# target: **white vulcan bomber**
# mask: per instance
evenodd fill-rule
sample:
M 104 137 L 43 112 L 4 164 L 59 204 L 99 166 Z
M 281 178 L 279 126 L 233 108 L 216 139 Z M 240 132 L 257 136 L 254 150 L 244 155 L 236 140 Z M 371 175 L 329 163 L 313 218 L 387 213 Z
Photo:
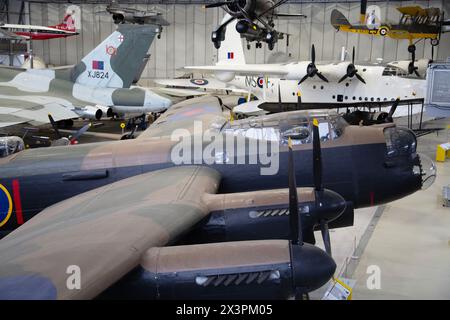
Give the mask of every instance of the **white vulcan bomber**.
M 320 64 L 316 61 L 314 45 L 311 51 L 311 60 L 272 64 L 246 64 L 242 42 L 238 33 L 231 28 L 227 28 L 227 35 L 218 53 L 218 63 L 214 66 L 188 66 L 184 70 L 213 74 L 216 79 L 226 83 L 225 89 L 239 88 L 247 90 L 250 97 L 251 93 L 259 99 L 240 105 L 234 112 L 249 115 L 255 115 L 268 112 L 275 112 L 302 109 L 369 107 L 390 107 L 396 99 L 400 97 L 400 105 L 409 104 L 415 104 L 413 113 L 419 113 L 421 109 L 421 104 L 424 98 L 426 81 L 406 72 L 400 67 L 393 65 L 384 66 L 378 65 L 361 65 L 354 63 L 355 52 L 354 48 L 352 61 L 342 61 L 334 63 Z M 166 80 L 156 82 L 164 85 L 181 86 L 181 81 L 175 81 Z M 400 115 L 403 111 L 400 107 L 395 116 Z M 280 109 L 281 101 L 284 109 Z
M 67 120 L 70 124 L 73 118 L 99 119 L 104 116 L 110 116 L 114 114 L 139 116 L 149 112 L 159 112 L 165 110 L 171 105 L 171 101 L 148 90 L 143 88 L 131 86 L 135 77 L 140 71 L 150 46 L 157 33 L 157 26 L 149 25 L 122 25 L 72 68 L 57 69 L 43 69 L 39 70 L 4 67 L 0 68 L 0 128 L 25 123 L 33 125 L 41 125 L 49 122 L 48 113 L 57 121 Z

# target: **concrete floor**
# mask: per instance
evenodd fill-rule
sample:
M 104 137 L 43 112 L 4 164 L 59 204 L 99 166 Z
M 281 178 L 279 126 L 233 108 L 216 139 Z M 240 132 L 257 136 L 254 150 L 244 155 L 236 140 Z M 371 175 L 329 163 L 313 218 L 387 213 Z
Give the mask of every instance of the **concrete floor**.
M 430 188 L 389 204 L 385 208 L 367 243 L 354 272 L 350 277 L 357 281 L 353 292 L 353 299 L 450 299 L 450 209 L 442 206 L 442 187 L 450 184 L 450 160 L 444 163 L 437 163 L 438 172 L 436 181 Z M 427 154 L 434 160 L 436 147 L 439 143 L 448 142 L 450 137 L 447 131 L 441 131 L 438 136 L 436 133 L 419 138 L 418 151 Z M 378 266 L 381 272 L 380 283 L 382 288 L 369 290 L 366 284 L 369 276 L 368 267 L 373 265 Z

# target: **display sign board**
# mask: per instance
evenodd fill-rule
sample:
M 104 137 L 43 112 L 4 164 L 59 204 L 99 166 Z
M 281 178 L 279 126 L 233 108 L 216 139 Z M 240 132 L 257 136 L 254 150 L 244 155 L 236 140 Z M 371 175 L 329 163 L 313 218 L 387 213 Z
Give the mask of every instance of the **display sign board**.
M 427 114 L 431 116 L 438 117 L 450 117 L 450 63 L 443 63 L 441 64 L 431 64 L 428 69 L 427 74 L 427 92 L 425 100 L 425 105 L 427 108 Z

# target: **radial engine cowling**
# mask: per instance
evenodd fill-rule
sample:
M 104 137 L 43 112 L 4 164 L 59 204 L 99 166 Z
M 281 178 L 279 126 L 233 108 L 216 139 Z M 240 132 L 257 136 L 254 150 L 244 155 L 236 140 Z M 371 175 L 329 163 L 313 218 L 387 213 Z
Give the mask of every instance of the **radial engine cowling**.
M 288 240 L 259 240 L 198 245 L 152 248 L 145 253 L 139 267 L 127 275 L 112 287 L 102 294 L 99 298 L 156 299 L 285 299 L 291 297 L 295 292 L 296 288 L 305 293 L 310 292 L 326 284 L 335 272 L 336 265 L 332 258 L 318 247 L 306 244 L 302 246 L 292 246 Z

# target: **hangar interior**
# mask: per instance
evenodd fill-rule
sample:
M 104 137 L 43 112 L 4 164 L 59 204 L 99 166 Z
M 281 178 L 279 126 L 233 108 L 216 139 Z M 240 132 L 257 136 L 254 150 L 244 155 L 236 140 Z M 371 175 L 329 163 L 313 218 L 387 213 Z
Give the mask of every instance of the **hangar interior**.
M 388 156 L 379 161 L 379 173 L 374 169 L 365 175 L 364 179 L 358 180 L 358 174 L 364 171 L 364 164 L 347 170 L 344 162 L 350 158 L 345 158 L 340 152 L 332 153 L 333 145 L 322 148 L 324 156 L 334 154 L 335 160 L 324 160 L 330 167 L 324 166 L 324 175 L 332 173 L 332 178 L 326 179 L 326 187 L 340 186 L 340 179 L 348 179 L 347 184 L 355 183 L 355 194 L 367 193 L 364 204 L 355 208 L 352 226 L 334 228 L 330 227 L 329 234 L 332 246 L 332 257 L 336 264 L 335 279 L 328 281 L 318 289 L 310 290 L 308 298 L 313 300 L 340 299 L 366 300 L 423 299 L 450 299 L 450 219 L 450 166 L 448 158 L 450 154 L 450 95 L 444 84 L 450 77 L 450 71 L 445 74 L 444 81 L 439 82 L 440 89 L 447 92 L 439 102 L 447 107 L 437 108 L 440 113 L 432 116 L 432 120 L 422 123 L 425 108 L 431 105 L 427 99 L 432 99 L 432 93 L 425 97 L 420 96 L 421 101 L 417 104 L 416 95 L 420 95 L 414 87 L 412 101 L 402 107 L 406 109 L 402 115 L 402 119 L 393 118 L 394 108 L 390 106 L 396 103 L 397 96 L 388 96 L 390 104 L 378 105 L 375 109 L 377 115 L 383 114 L 382 122 L 374 122 L 374 128 L 395 123 L 404 125 L 407 120 L 408 133 L 402 133 L 407 136 L 414 130 L 414 141 L 405 148 L 414 149 L 414 155 L 420 155 L 421 159 L 432 159 L 428 162 L 414 163 L 414 173 L 423 180 L 428 173 L 425 169 L 434 170 L 433 182 L 424 190 L 419 191 L 411 187 L 413 183 L 409 179 L 405 184 L 401 181 L 407 174 L 403 174 L 389 176 L 389 167 L 396 167 L 398 163 L 389 162 Z M 135 175 L 134 168 L 129 164 L 136 160 L 143 167 L 153 165 L 152 161 L 159 161 L 165 156 L 161 155 L 169 147 L 156 144 L 151 147 L 158 148 L 154 155 L 140 154 L 139 149 L 152 154 L 153 150 L 141 144 L 122 145 L 110 149 L 102 144 L 115 140 L 135 139 L 136 119 L 151 119 L 147 131 L 137 132 L 138 137 L 147 135 L 152 139 L 164 137 L 164 131 L 159 132 L 157 126 L 166 124 L 167 117 L 180 118 L 184 121 L 191 116 L 195 118 L 198 112 L 210 113 L 207 97 L 197 97 L 190 87 L 183 87 L 178 95 L 171 96 L 174 105 L 181 104 L 172 110 L 168 106 L 165 118 L 164 111 L 159 110 L 146 112 L 130 119 L 111 116 L 112 120 L 105 117 L 94 119 L 81 116 L 74 126 L 60 127 L 60 132 L 56 132 L 52 118 L 34 136 L 47 137 L 53 137 L 57 133 L 57 139 L 66 134 L 72 145 L 72 139 L 75 135 L 80 146 L 49 147 L 50 153 L 46 153 L 47 148 L 35 148 L 40 150 L 27 156 L 25 149 L 25 156 L 17 160 L 25 162 L 17 164 L 12 161 L 0 159 L 0 173 L 15 170 L 21 174 L 27 170 L 33 171 L 33 163 L 35 159 L 40 159 L 39 170 L 43 170 L 52 179 L 50 166 L 57 167 L 66 160 L 71 168 L 56 169 L 59 179 L 62 172 L 66 181 L 72 181 L 76 187 L 77 192 L 69 195 L 75 196 L 83 192 L 80 198 L 74 198 L 81 203 L 84 195 L 91 202 L 90 193 L 94 187 L 81 186 L 83 181 L 87 181 L 97 188 L 108 188 L 102 181 L 121 183 L 121 180 Z M 244 47 L 246 63 L 264 65 L 274 61 L 274 53 L 282 53 L 280 62 L 290 62 L 294 61 L 309 62 L 311 57 L 311 48 L 314 44 L 316 59 L 324 64 L 345 61 L 340 61 L 343 47 L 347 50 L 347 60 L 351 60 L 351 49 L 355 48 L 356 55 L 355 60 L 362 65 L 369 63 L 380 65 L 394 61 L 411 61 L 411 56 L 408 47 L 410 43 L 406 40 L 400 40 L 363 34 L 344 32 L 337 32 L 330 22 L 333 10 L 338 9 L 352 22 L 357 22 L 360 18 L 361 1 L 357 0 L 336 1 L 332 0 L 311 1 L 305 0 L 290 0 L 279 9 L 284 13 L 294 14 L 303 13 L 306 18 L 275 20 L 274 28 L 278 31 L 289 34 L 289 45 L 286 39 L 280 40 L 275 44 L 275 49 L 271 52 L 264 43 L 262 49 L 257 49 L 253 41 L 249 49 Z M 126 1 L 116 1 L 119 5 L 144 11 L 155 10 L 162 13 L 162 17 L 171 24 L 164 27 L 160 38 L 155 38 L 148 51 L 150 57 L 138 82 L 139 88 L 147 88 L 155 86 L 155 79 L 182 79 L 188 76 L 212 82 L 208 72 L 201 69 L 192 71 L 182 69 L 186 66 L 213 66 L 219 61 L 219 52 L 211 40 L 211 34 L 225 17 L 225 11 L 220 7 L 205 9 L 204 5 L 211 4 L 218 1 L 182 0 L 158 1 L 146 0 Z M 12 24 L 28 24 L 34 26 L 54 26 L 61 22 L 69 5 L 79 6 L 81 17 L 79 34 L 73 37 L 38 41 L 32 41 L 32 52 L 35 57 L 42 59 L 49 68 L 64 68 L 75 65 L 71 72 L 82 74 L 85 70 L 79 70 L 79 62 L 90 54 L 103 40 L 108 38 L 118 27 L 113 21 L 110 14 L 105 13 L 106 6 L 112 2 L 104 0 L 70 1 L 57 0 L 49 1 L 32 0 L 28 1 L 0 0 L 0 18 L 2 22 Z M 450 1 L 440 0 L 422 0 L 420 1 L 369 1 L 369 5 L 376 5 L 380 8 L 382 17 L 390 21 L 399 21 L 402 16 L 397 7 L 418 6 L 425 8 L 437 7 L 446 13 L 450 13 Z M 226 115 L 228 129 L 236 127 L 253 127 L 252 118 L 235 118 L 235 113 L 226 104 L 238 104 L 237 100 L 251 102 L 252 92 L 245 88 L 230 95 L 227 87 L 213 91 L 220 96 L 220 106 Z M 439 46 L 434 47 L 434 61 L 445 70 L 450 70 L 450 33 L 441 33 Z M 389 200 L 378 203 L 377 195 L 363 184 L 369 180 L 380 181 L 388 190 L 405 187 L 409 191 L 397 196 L 383 195 Z M 0 299 L 2 299 L 2 269 L 9 271 L 10 266 L 4 261 L 13 254 L 1 238 L 0 243 Z M 415 55 L 416 59 L 431 59 L 432 47 L 430 39 L 417 42 Z M 165 187 L 149 187 L 157 196 L 163 199 L 173 191 L 167 184 L 172 183 L 172 177 L 168 175 L 157 180 Z M 369 165 L 377 165 L 377 159 L 367 157 L 372 154 L 351 149 L 346 156 L 366 160 Z M 107 68 L 109 56 L 94 59 L 83 66 L 86 70 L 92 65 L 94 69 L 102 70 Z M 317 246 L 326 251 L 327 249 L 321 229 L 322 225 L 318 224 L 313 228 Z M 399 102 L 404 88 L 400 80 L 410 81 L 414 84 L 417 79 L 410 79 L 414 76 L 411 71 L 409 75 L 398 77 L 398 94 L 394 85 L 394 93 L 398 95 Z M 239 197 L 247 197 L 242 193 L 254 191 L 249 188 L 236 191 L 237 199 L 228 199 L 230 203 L 245 203 L 249 207 L 253 200 L 246 199 L 247 203 Z M 280 122 L 289 120 L 289 112 L 299 112 L 286 109 L 288 115 L 284 119 L 281 112 L 261 116 L 261 122 L 271 123 L 272 117 L 280 116 Z M 358 142 L 358 146 L 368 144 L 367 150 L 376 145 L 375 132 L 360 135 L 369 142 Z M 49 207 L 48 217 L 56 214 L 50 210 L 65 209 L 70 214 L 74 210 L 68 202 L 61 202 L 61 206 Z M 102 291 L 107 294 L 117 294 L 127 277 L 122 277 L 116 283 L 117 287 L 111 286 L 111 291 Z M 350 113 L 349 108 L 358 111 L 366 109 L 347 105 L 333 107 L 329 109 Z M 392 141 L 384 142 L 383 151 L 393 146 L 404 138 L 401 132 Z M 11 193 L 17 191 L 17 183 L 0 179 L 0 187 L 8 188 L 11 183 Z M 288 186 L 288 165 L 287 156 L 279 169 L 287 171 L 281 175 Z M 70 97 L 69 101 L 78 101 L 83 94 L 89 94 L 97 88 L 104 89 L 99 83 L 98 87 L 92 85 L 92 91 L 82 91 L 78 96 Z M 176 111 L 189 105 L 190 100 L 196 110 L 177 115 Z M 308 182 L 316 181 L 316 168 L 311 165 L 308 172 Z M 309 99 L 307 95 L 297 94 L 293 103 L 299 105 Z M 253 176 L 248 177 L 241 171 L 244 178 L 233 176 L 238 182 L 243 184 L 257 177 Z M 276 97 L 272 103 L 282 106 L 280 80 Z M 158 219 L 156 224 L 142 226 L 141 233 L 145 226 L 156 232 L 161 231 Z M 259 271 L 258 276 L 264 281 L 270 277 L 277 277 L 275 273 L 265 274 Z M 217 276 L 214 281 L 221 285 L 223 281 L 235 281 L 234 274 L 225 280 Z M 212 279 L 196 277 L 197 284 L 212 283 Z M 427 82 L 427 90 L 432 91 L 428 73 L 419 79 Z M 156 251 L 149 252 L 144 250 L 148 264 L 156 254 Z M 64 93 L 63 99 L 75 92 L 77 83 L 69 85 L 70 93 Z M 54 148 L 74 148 L 82 151 L 58 152 Z M 170 239 L 171 231 L 163 230 L 161 239 Z M 16 198 L 15 194 L 8 200 L 15 205 L 12 210 L 17 213 Z M 182 190 L 187 194 L 204 192 L 194 186 L 191 191 Z M 351 124 L 360 129 L 366 125 L 363 120 Z M 117 239 L 110 235 L 118 230 L 112 227 L 111 233 L 105 232 L 117 245 Z M 8 86 L 14 86 L 18 83 L 15 78 L 8 78 Z M 59 200 L 70 201 L 69 197 L 61 191 Z M 102 164 L 112 162 L 113 166 L 104 172 Z M 258 81 L 269 76 L 252 72 L 251 76 L 259 76 Z M 312 153 L 315 149 L 314 140 L 310 140 L 312 152 L 307 157 L 313 159 Z M 162 97 L 166 100 L 172 91 L 162 91 Z M 134 182 L 126 182 L 118 187 L 126 189 Z M 113 203 L 120 207 L 119 199 L 123 200 L 121 193 Z M 41 197 L 51 197 L 51 191 L 42 192 Z M 283 216 L 282 212 L 270 207 L 269 211 Z M 399 159 L 398 161 L 411 162 L 412 156 Z M 367 80 L 369 86 L 381 77 L 374 76 L 373 80 Z M 101 158 L 110 155 L 115 158 L 117 152 L 118 156 L 111 161 Z M 81 295 L 82 298 L 96 298 L 90 292 L 86 295 Z M 49 91 L 53 89 L 51 83 L 59 79 L 55 78 L 48 82 Z M 297 182 L 303 187 L 301 175 L 296 175 Z M 34 183 L 28 182 L 21 182 L 24 189 Z M 323 144 L 331 142 L 329 136 L 321 140 Z M 190 213 L 190 207 L 185 208 L 183 202 L 180 209 Z M 226 208 L 226 196 L 219 202 Z M 12 107 L 16 105 L 2 105 L 0 100 L 0 108 Z M 104 105 L 104 116 L 111 105 Z M 388 139 L 388 135 L 386 130 L 380 137 Z M 169 229 L 179 221 L 167 223 Z M 119 86 L 110 88 L 106 86 L 108 90 L 123 89 Z M 311 128 L 320 126 L 314 123 L 311 116 Z M 64 298 L 79 298 L 68 293 Z M 43 187 L 49 187 L 51 182 L 44 182 Z M 261 180 L 263 184 L 270 184 L 270 180 Z M 40 91 L 27 90 L 30 95 Z M 27 226 L 27 221 L 24 226 L 19 228 L 19 233 Z M 166 267 L 171 264 L 174 260 L 168 259 Z M 0 113 L 0 122 L 14 121 L 8 119 L 3 121 Z M 139 174 L 145 173 L 145 169 L 139 168 Z M 361 87 L 357 87 L 356 92 L 365 86 L 358 82 Z M 334 114 L 330 112 L 325 116 L 332 118 Z M 157 169 L 168 169 L 161 164 Z M 58 75 L 58 71 L 52 70 L 52 75 Z M 352 178 L 344 177 L 349 171 Z M 15 136 L 21 136 L 23 131 L 19 131 Z M 342 133 L 336 133 L 336 141 Z M 274 189 L 282 188 L 274 183 Z M 253 208 L 250 215 L 258 212 Z M 140 219 L 132 220 L 139 225 Z M 255 234 L 251 229 L 242 229 L 249 230 L 249 234 Z M 128 196 L 135 190 L 125 192 Z M 288 150 L 288 143 L 282 147 Z M 122 148 L 125 155 L 120 157 Z M 281 79 L 296 81 L 301 79 Z M 124 231 L 132 233 L 131 228 Z M 245 240 L 245 236 L 238 234 L 241 238 Z M 116 181 L 115 173 L 120 176 Z M 63 186 L 65 182 L 59 181 L 60 185 Z M 303 211 L 296 208 L 300 215 Z M 436 87 L 439 79 L 436 75 Z M 261 87 L 269 83 L 268 79 Z M 115 96 L 109 90 L 108 95 Z M 301 81 L 294 87 L 301 86 Z M 357 93 L 352 100 L 357 100 Z M 188 97 L 185 102 L 181 97 Z M 209 297 L 201 294 L 200 298 Z M 94 242 L 103 240 L 95 238 Z M 210 261 L 204 265 L 214 264 Z M 93 103 L 91 107 L 100 105 Z M 125 103 L 118 107 L 126 107 Z M 177 129 L 175 125 L 169 129 Z M 348 140 L 343 143 L 347 147 Z M 119 168 L 127 168 L 120 172 Z M 29 173 L 31 177 L 37 173 Z M 210 184 L 206 187 L 214 189 Z M 4 208 L 0 206 L 0 214 Z M 369 76 L 364 74 L 366 81 Z M 197 260 L 202 261 L 203 255 Z M 116 53 L 112 54 L 106 53 L 113 57 Z M 353 84 L 358 81 L 353 78 Z M 345 96 L 345 101 L 351 97 Z M 58 126 L 63 122 L 58 120 Z M 298 136 L 303 133 L 295 132 Z M 160 215 L 156 218 L 163 220 Z M 134 257 L 129 260 L 137 261 Z M 15 91 L 12 95 L 19 95 Z M 13 135 L 9 131 L 7 136 Z M 24 202 L 28 200 L 24 195 Z M 10 218 L 10 211 L 6 221 Z M 173 240 L 172 245 L 178 243 Z M 225 247 L 225 251 L 232 249 Z M 53 97 L 58 95 L 52 92 Z M 153 120 L 156 126 L 152 127 Z M 142 94 L 146 99 L 148 95 Z M 231 295 L 230 299 L 237 297 Z M 347 82 L 347 87 L 352 85 Z M 334 170 L 339 172 L 334 175 Z M 220 188 L 225 188 L 221 183 Z M 118 70 L 118 74 L 124 70 Z M 420 118 L 420 124 L 416 121 Z M 231 194 L 236 192 L 227 191 Z M 7 267 L 2 267 L 4 263 Z
M 282 12 L 303 13 L 308 17 L 297 20 L 276 20 L 277 29 L 291 34 L 289 47 L 286 46 L 286 40 L 280 41 L 275 50 L 286 53 L 294 60 L 309 60 L 311 44 L 316 46 L 317 59 L 323 61 L 332 61 L 340 57 L 342 47 L 349 49 L 356 47 L 357 61 L 375 61 L 380 58 L 385 61 L 408 60 L 407 41 L 395 41 L 379 37 L 365 37 L 361 35 L 345 33 L 337 33 L 330 24 L 330 16 L 333 9 L 338 9 L 348 16 L 350 21 L 358 21 L 360 6 L 359 0 L 332 1 L 310 1 L 292 0 L 283 6 Z M 184 75 L 179 69 L 187 65 L 208 65 L 217 62 L 217 52 L 209 39 L 214 27 L 218 25 L 224 16 L 224 11 L 219 8 L 204 10 L 203 5 L 209 1 L 148 1 L 124 1 L 129 6 L 144 10 L 154 8 L 161 11 L 166 19 L 171 25 L 150 49 L 151 58 L 142 76 L 143 80 L 157 78 L 172 78 Z M 82 14 L 82 30 L 76 39 L 55 40 L 34 43 L 34 53 L 48 63 L 54 65 L 69 65 L 75 63 L 111 33 L 115 27 L 108 15 L 99 14 L 98 11 L 104 10 L 109 1 L 79 1 Z M 67 5 L 67 1 L 32 1 L 25 16 L 31 24 L 42 25 L 58 24 L 64 15 Z M 442 0 L 430 0 L 428 1 L 374 1 L 381 9 L 383 14 L 391 21 L 398 21 L 401 14 L 394 8 L 407 4 L 415 4 L 427 7 L 438 7 L 450 13 L 450 2 Z M 265 46 L 260 51 L 253 46 L 246 54 L 247 63 L 266 63 L 272 54 Z M 450 49 L 449 35 L 444 33 L 442 44 L 437 49 L 437 59 L 445 60 Z M 428 40 L 417 44 L 417 58 L 430 57 L 432 48 Z M 12 11 L 17 12 L 20 8 L 14 0 L 9 2 L 16 7 Z M 15 23 L 19 18 L 11 13 L 10 20 Z

